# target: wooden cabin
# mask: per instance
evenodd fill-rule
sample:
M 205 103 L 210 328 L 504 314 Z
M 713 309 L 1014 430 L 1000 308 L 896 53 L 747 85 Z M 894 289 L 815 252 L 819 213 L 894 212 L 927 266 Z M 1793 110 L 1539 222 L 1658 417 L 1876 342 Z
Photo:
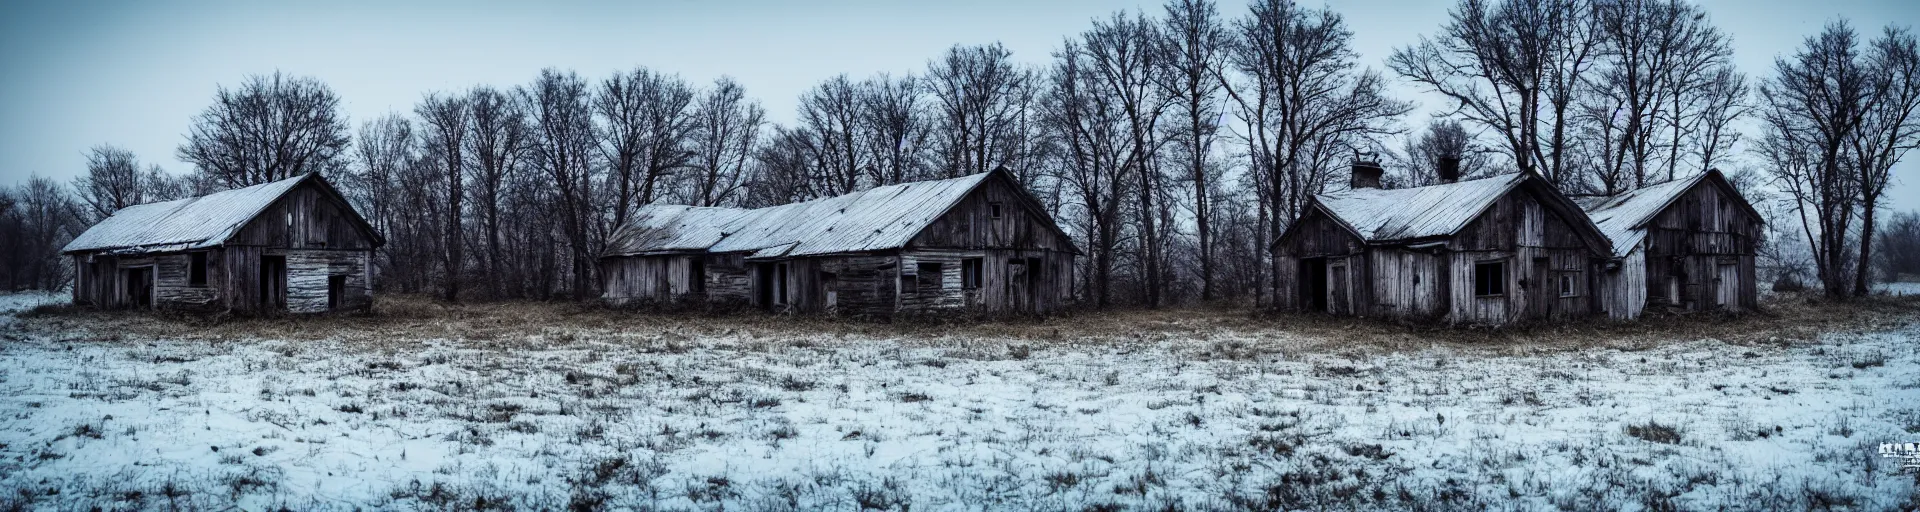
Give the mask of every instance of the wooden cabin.
M 332 185 L 316 173 L 187 199 L 137 205 L 121 209 L 75 238 L 61 251 L 75 263 L 74 303 L 113 309 L 172 309 L 258 313 L 285 312 L 306 313 L 369 308 L 372 302 L 369 268 L 372 251 L 384 241 Z
M 1038 201 L 1008 171 L 998 170 L 959 178 L 884 186 L 834 197 L 758 209 L 651 205 L 638 209 L 631 220 L 617 230 L 600 262 L 605 300 L 612 303 L 699 303 L 748 305 L 770 311 L 888 317 L 893 315 L 949 312 L 1043 314 L 1071 303 L 1073 262 L 1079 252 Z
M 1650 307 L 1679 311 L 1750 311 L 1758 306 L 1755 259 L 1764 219 L 1717 169 L 1702 174 L 1617 195 L 1587 200 L 1588 214 L 1612 242 L 1613 256 L 1620 262 L 1603 274 L 1602 307 L 1613 319 L 1634 319 Z
M 1351 190 L 1313 196 L 1301 215 L 1272 245 L 1278 274 L 1275 302 L 1282 310 L 1326 312 L 1332 314 L 1460 324 L 1503 325 L 1522 321 L 1583 317 L 1601 312 L 1593 293 L 1609 254 L 1609 242 L 1576 205 L 1537 174 L 1523 173 L 1456 182 L 1443 166 L 1440 185 L 1388 190 L 1379 188 L 1380 166 L 1365 162 L 1356 164 Z

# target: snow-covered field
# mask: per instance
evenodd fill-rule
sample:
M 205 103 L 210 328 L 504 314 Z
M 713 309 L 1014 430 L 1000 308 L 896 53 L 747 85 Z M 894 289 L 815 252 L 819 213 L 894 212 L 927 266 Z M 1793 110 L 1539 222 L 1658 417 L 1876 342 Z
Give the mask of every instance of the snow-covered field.
M 1478 346 L 1416 339 L 1377 344 L 1310 343 L 1284 328 L 1213 328 L 1144 332 L 1123 338 L 1022 340 L 862 331 L 804 334 L 727 328 L 693 337 L 663 328 L 557 330 L 511 339 L 140 339 L 121 332 L 0 314 L 0 508 L 100 508 L 483 509 L 1221 509 L 1912 509 L 1917 476 L 1878 454 L 1879 442 L 1920 442 L 1920 323 L 1901 321 L 1801 342 L 1735 344 L 1712 340 L 1617 344 L 1587 349 L 1521 344 Z M 13 311 L 58 297 L 0 297 L 0 306 Z

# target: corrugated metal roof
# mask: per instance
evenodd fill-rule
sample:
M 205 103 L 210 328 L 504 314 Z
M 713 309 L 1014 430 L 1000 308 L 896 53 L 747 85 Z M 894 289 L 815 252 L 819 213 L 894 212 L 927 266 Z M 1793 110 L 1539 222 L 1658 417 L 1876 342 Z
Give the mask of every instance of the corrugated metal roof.
M 1316 195 L 1316 200 L 1338 219 L 1352 228 L 1367 242 L 1384 242 L 1450 235 L 1460 230 L 1510 190 L 1525 180 L 1526 174 L 1516 173 L 1454 183 L 1401 189 L 1359 189 Z
M 273 182 L 220 192 L 198 197 L 137 205 L 124 208 L 84 232 L 63 248 L 62 252 L 98 251 L 151 252 L 196 249 L 220 245 L 245 224 L 305 179 L 315 175 L 308 174 Z
M 1614 256 L 1625 256 L 1635 248 L 1645 236 L 1643 226 L 1694 185 L 1708 175 L 1704 173 L 1692 177 L 1671 181 L 1667 183 L 1646 187 L 1610 197 L 1594 198 L 1584 201 L 1581 205 L 1595 225 L 1612 241 Z
M 885 186 L 828 198 L 757 209 L 707 208 L 673 205 L 649 205 L 636 210 L 634 218 L 619 228 L 609 242 L 608 256 L 697 251 L 720 253 L 747 252 L 753 258 L 817 255 L 895 249 L 905 246 L 913 237 L 982 183 L 992 173 L 981 173 L 958 178 Z

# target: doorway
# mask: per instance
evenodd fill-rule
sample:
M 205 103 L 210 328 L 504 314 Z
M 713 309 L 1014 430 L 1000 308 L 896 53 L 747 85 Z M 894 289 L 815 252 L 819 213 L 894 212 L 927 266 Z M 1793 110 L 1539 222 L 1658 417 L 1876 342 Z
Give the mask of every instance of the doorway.
M 1324 278 L 1329 292 L 1328 296 L 1327 311 L 1334 314 L 1343 315 L 1352 313 L 1349 289 L 1348 267 L 1345 263 L 1329 264 Z
M 267 310 L 285 310 L 287 306 L 286 284 L 287 272 L 285 257 L 276 255 L 262 256 L 260 267 L 259 284 L 259 290 L 262 309 Z
M 1739 292 L 1741 284 L 1739 278 L 1738 264 L 1721 264 L 1717 266 L 1716 291 L 1716 306 L 1731 311 L 1739 311 Z
M 1327 263 L 1325 258 L 1307 258 L 1300 261 L 1299 277 L 1300 282 L 1301 303 L 1307 311 L 1328 311 L 1328 290 Z
M 787 304 L 787 295 L 786 291 L 788 266 L 786 263 L 756 263 L 755 295 L 758 305 L 763 308 L 771 310 L 780 310 Z
M 328 277 L 328 310 L 339 310 L 345 303 L 346 281 L 346 275 L 332 275 Z
M 126 295 L 123 299 L 123 303 L 134 309 L 151 309 L 153 300 L 153 276 L 152 267 L 134 267 L 126 269 L 126 283 L 124 288 Z

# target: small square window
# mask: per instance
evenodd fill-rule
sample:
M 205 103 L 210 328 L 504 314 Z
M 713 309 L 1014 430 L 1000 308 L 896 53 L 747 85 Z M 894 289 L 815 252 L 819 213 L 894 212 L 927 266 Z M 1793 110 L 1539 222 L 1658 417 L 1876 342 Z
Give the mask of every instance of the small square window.
M 1486 261 L 1476 263 L 1474 269 L 1474 286 L 1476 296 L 1500 296 L 1505 294 L 1507 281 L 1506 274 L 1506 261 Z
M 1002 203 L 996 202 L 992 202 L 988 204 L 989 210 L 990 218 L 995 219 L 999 219 L 1003 217 L 1003 207 Z
M 1575 297 L 1579 295 L 1579 281 L 1580 273 L 1577 271 L 1564 271 L 1559 276 L 1559 297 Z

